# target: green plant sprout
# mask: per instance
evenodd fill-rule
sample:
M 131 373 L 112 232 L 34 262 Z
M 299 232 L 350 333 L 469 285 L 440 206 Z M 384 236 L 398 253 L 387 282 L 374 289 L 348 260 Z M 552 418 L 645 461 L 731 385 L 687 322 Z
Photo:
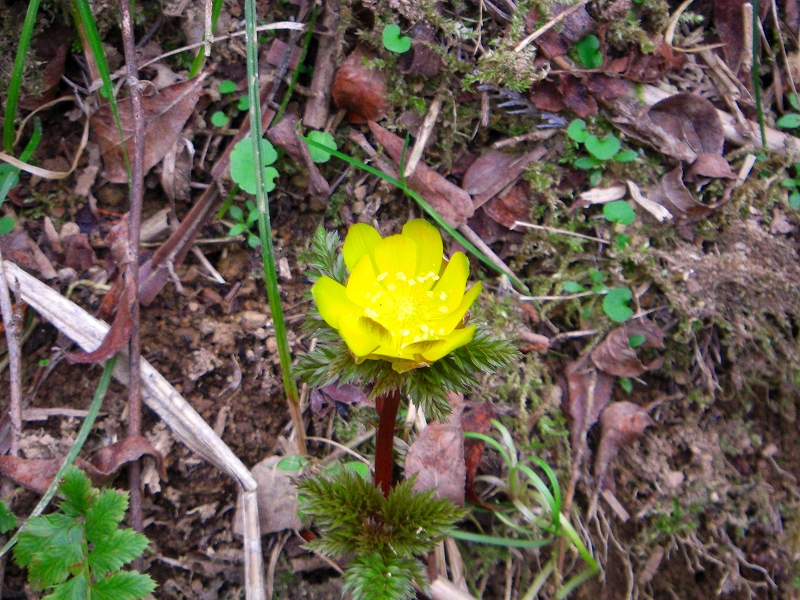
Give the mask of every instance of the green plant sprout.
M 230 155 L 230 173 L 233 180 L 243 190 L 251 194 L 256 194 L 256 176 L 254 164 L 254 156 L 253 143 L 248 136 L 237 143 Z M 261 142 L 262 176 L 265 182 L 267 192 L 273 191 L 276 186 L 274 181 L 279 175 L 278 171 L 271 166 L 278 158 L 277 152 L 269 141 L 262 137 Z
M 340 255 L 337 251 L 339 236 L 319 228 L 312 241 L 308 272 L 317 309 L 309 311 L 305 327 L 318 341 L 314 351 L 298 359 L 296 371 L 311 387 L 357 382 L 370 389 L 380 416 L 375 445 L 375 471 L 373 484 L 345 470 L 303 481 L 298 488 L 306 500 L 302 508 L 321 528 L 323 537 L 312 545 L 332 557 L 355 552 L 345 575 L 345 586 L 353 598 L 399 600 L 413 597 L 413 580 L 422 583 L 422 568 L 415 556 L 428 552 L 462 514 L 450 501 L 432 498 L 432 492 L 413 492 L 411 480 L 393 486 L 393 445 L 397 415 L 402 398 L 409 396 L 428 418 L 442 420 L 450 410 L 448 392 L 465 392 L 479 385 L 481 374 L 504 368 L 519 354 L 507 341 L 495 339 L 485 328 L 466 323 L 466 313 L 482 289 L 479 282 L 468 290 L 469 260 L 460 251 L 444 261 L 441 233 L 421 218 L 406 223 L 400 234 L 383 238 L 374 227 L 358 223 L 349 229 Z
M 631 318 L 633 311 L 628 307 L 628 303 L 633 297 L 632 291 L 627 287 L 622 286 L 611 288 L 602 283 L 606 275 L 591 267 L 588 272 L 593 284 L 589 289 L 574 281 L 567 281 L 562 284 L 562 291 L 580 296 L 594 296 L 592 300 L 583 310 L 582 315 L 584 319 L 588 319 L 596 300 L 599 296 L 603 296 L 602 308 L 607 317 L 615 322 L 622 323 Z
M 409 51 L 412 45 L 412 41 L 410 37 L 402 36 L 400 27 L 395 24 L 389 24 L 383 29 L 382 38 L 384 47 L 390 51 L 397 54 L 402 54 Z
M 19 177 L 20 171 L 18 168 L 4 162 L 0 166 L 0 208 L 6 199 L 8 194 L 19 182 Z M 40 141 L 42 136 L 42 128 L 40 119 L 36 118 L 34 121 L 34 130 L 28 143 L 20 156 L 21 162 L 28 162 Z M 9 214 L 0 218 L 0 236 L 5 235 L 12 232 L 15 226 L 15 221 Z
M 221 94 L 231 94 L 237 91 L 237 85 L 231 80 L 223 80 L 219 85 L 218 89 Z
M 789 189 L 789 195 L 787 200 L 792 209 L 796 210 L 800 208 L 800 163 L 794 163 L 794 169 L 796 174 L 796 178 L 789 178 L 782 180 L 780 185 Z
M 256 248 L 260 242 L 259 236 L 252 231 L 252 227 L 257 223 L 259 217 L 259 213 L 258 209 L 252 201 L 247 200 L 245 204 L 247 211 L 247 216 L 240 207 L 234 205 L 229 208 L 229 215 L 236 222 L 229 230 L 228 235 L 232 237 L 245 234 L 248 245 L 252 248 Z
M 210 120 L 212 124 L 216 127 L 220 128 L 226 126 L 229 120 L 227 115 L 222 111 L 215 111 L 211 116 Z
M 155 583 L 149 576 L 120 569 L 141 555 L 149 543 L 147 537 L 132 530 L 118 528 L 128 508 L 128 494 L 111 490 L 100 491 L 93 488 L 87 476 L 75 466 L 71 466 L 66 472 L 59 489 L 65 500 L 59 504 L 60 512 L 30 518 L 14 549 L 14 559 L 17 564 L 28 569 L 29 582 L 35 590 L 53 589 L 43 600 L 80 599 L 136 600 L 144 597 L 155 589 Z
M 590 171 L 590 185 L 598 185 L 602 174 L 602 168 L 604 161 L 613 160 L 617 162 L 629 162 L 638 158 L 638 153 L 632 150 L 621 151 L 621 141 L 611 133 L 601 140 L 586 129 L 586 122 L 581 119 L 574 119 L 567 128 L 567 136 L 577 143 L 582 145 L 591 156 L 579 157 L 573 161 L 573 166 L 578 169 Z
M 481 440 L 499 453 L 505 462 L 508 471 L 505 480 L 495 477 L 487 478 L 495 487 L 507 495 L 515 510 L 504 509 L 500 504 L 493 512 L 494 516 L 512 531 L 525 537 L 530 547 L 542 548 L 562 537 L 572 544 L 586 564 L 585 569 L 562 584 L 555 598 L 564 598 L 585 581 L 599 573 L 599 566 L 566 516 L 561 513 L 563 504 L 558 478 L 548 464 L 538 457 L 519 456 L 510 431 L 499 422 L 493 419 L 492 424 L 500 433 L 502 444 L 488 435 L 465 431 L 465 437 Z M 558 553 L 554 554 L 524 596 L 525 600 L 533 599 L 556 568 Z M 512 546 L 501 542 L 513 540 L 478 534 L 468 534 L 460 530 L 450 533 L 452 537 L 465 541 Z M 531 463 L 539 467 L 547 478 L 547 484 L 531 467 Z
M 600 45 L 600 40 L 594 35 L 588 35 L 583 38 L 577 43 L 575 47 L 579 61 L 587 68 L 592 69 L 596 69 L 602 66 L 603 60 L 603 54 L 599 51 Z
M 622 225 L 627 225 L 631 223 L 635 220 L 636 214 L 632 206 L 626 201 L 619 200 L 607 203 L 603 207 L 603 213 L 605 218 L 612 223 L 618 223 Z
M 330 153 L 320 149 L 317 145 L 321 146 L 337 150 L 338 147 L 333 137 L 329 132 L 315 131 L 310 131 L 308 134 L 308 138 L 316 144 L 316 145 L 311 145 L 307 144 L 312 160 L 316 163 L 327 163 L 331 157 Z

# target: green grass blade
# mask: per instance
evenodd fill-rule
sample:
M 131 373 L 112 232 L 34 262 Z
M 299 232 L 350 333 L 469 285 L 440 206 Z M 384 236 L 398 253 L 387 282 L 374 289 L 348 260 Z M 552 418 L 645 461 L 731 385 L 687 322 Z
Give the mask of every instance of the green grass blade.
M 551 559 L 544 567 L 540 573 L 536 577 L 527 591 L 521 600 L 534 600 L 545 583 L 555 569 L 555 559 Z
M 767 150 L 766 126 L 763 111 L 760 75 L 760 51 L 759 0 L 753 0 L 752 25 L 752 75 L 757 114 L 758 118 L 763 149 Z
M 544 498 L 551 512 L 554 516 L 554 521 L 557 513 L 553 510 L 557 507 L 554 497 L 542 479 L 526 465 L 520 465 L 519 468 L 528 478 L 534 486 Z
M 583 583 L 597 574 L 597 572 L 587 568 L 564 583 L 556 595 L 556 598 L 560 600 L 567 597 L 573 591 Z
M 460 530 L 451 530 L 448 535 L 453 538 L 461 541 L 512 548 L 528 549 L 541 548 L 551 543 L 554 538 L 549 538 L 541 540 L 527 540 L 501 537 L 462 531 Z
M 102 94 L 109 103 L 114 117 L 120 139 L 122 152 L 126 167 L 129 183 L 131 179 L 131 170 L 117 105 L 108 65 L 90 5 L 87 0 L 73 0 L 73 5 L 77 11 L 78 17 L 85 32 L 94 60 L 103 83 Z
M 0 178 L 0 205 L 1 207 L 6 198 L 9 191 L 16 186 L 19 180 L 20 169 L 13 167 L 6 172 L 5 176 Z M 26 162 L 29 160 L 39 143 L 42 136 L 42 128 L 40 120 L 37 117 L 34 121 L 34 131 L 28 143 L 20 156 L 21 161 Z
M 280 106 L 273 120 L 273 125 L 277 125 L 284 114 L 299 78 L 300 69 L 304 61 L 313 35 L 314 29 L 318 14 L 318 6 L 315 2 L 311 15 L 298 62 L 293 72 L 291 80 Z
M 551 467 L 542 459 L 538 457 L 532 457 L 533 460 L 540 466 L 547 476 L 550 482 L 555 504 L 556 514 L 560 516 L 560 513 L 563 505 L 559 482 L 557 477 Z
M 261 137 L 262 125 L 259 92 L 258 59 L 255 0 L 245 0 L 247 74 L 249 103 L 250 131 L 253 147 L 257 204 L 259 212 L 259 227 L 265 284 L 272 316 L 282 373 L 284 388 L 295 425 L 300 454 L 306 454 L 305 441 L 299 407 L 299 396 L 296 384 L 291 373 L 291 356 L 278 286 L 271 231 L 266 184 L 263 166 Z
M 200 47 L 195 57 L 191 66 L 189 73 L 189 78 L 192 78 L 199 74 L 205 63 L 205 52 L 204 47 Z M 211 32 L 215 31 L 223 4 L 223 0 L 213 0 L 211 20 Z M 203 39 L 205 42 L 205 33 Z
M 529 294 L 530 290 L 517 278 L 510 275 L 496 265 L 470 242 L 446 222 L 419 194 L 407 187 L 399 180 L 379 170 L 338 151 L 317 143 L 305 136 L 299 134 L 297 136 L 311 146 L 324 151 L 352 165 L 368 172 L 396 186 L 415 201 L 424 211 L 434 219 L 438 225 L 444 229 L 466 249 L 479 260 L 497 272 L 507 276 L 520 289 Z
M 41 0 L 30 0 L 20 36 L 19 44 L 12 71 L 6 103 L 3 132 L 3 144 L 6 152 L 13 153 L 14 139 L 14 127 L 25 62 L 30 46 L 39 6 Z
M 478 439 L 490 445 L 502 455 L 509 468 L 512 468 L 512 460 L 504 446 L 494 439 L 487 435 L 475 432 L 464 432 L 464 438 Z
M 29 517 L 34 517 L 42 514 L 57 491 L 59 483 L 65 472 L 74 462 L 87 439 L 90 433 L 101 407 L 112 376 L 117 357 L 115 356 L 106 362 L 92 402 L 72 446 L 49 487 Z M 25 529 L 24 524 L 0 551 L 0 556 L 5 555 L 17 542 L 21 533 Z

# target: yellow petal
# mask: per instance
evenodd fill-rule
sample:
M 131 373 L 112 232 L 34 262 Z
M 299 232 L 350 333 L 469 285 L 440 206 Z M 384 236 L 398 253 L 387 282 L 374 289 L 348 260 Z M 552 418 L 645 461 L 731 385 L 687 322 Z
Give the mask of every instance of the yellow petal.
M 415 219 L 405 224 L 402 230 L 402 235 L 410 238 L 415 242 L 417 249 L 416 267 L 413 276 L 424 276 L 431 272 L 435 275 L 439 275 L 443 254 L 443 243 L 440 233 L 433 225 L 422 219 Z
M 417 254 L 417 248 L 413 240 L 402 235 L 394 235 L 382 240 L 375 248 L 374 254 L 376 263 L 376 269 L 379 276 L 383 273 L 388 273 L 387 282 L 392 281 L 397 273 L 402 273 L 408 278 L 413 277 L 412 271 L 416 268 Z
M 356 265 L 359 259 L 366 255 L 371 255 L 376 246 L 381 242 L 382 238 L 375 228 L 369 225 L 361 223 L 357 223 L 348 230 L 343 247 L 343 255 L 347 268 L 352 272 Z
M 456 330 L 445 338 L 442 344 L 437 346 L 426 352 L 422 353 L 423 358 L 429 362 L 433 362 L 442 358 L 454 350 L 466 344 L 472 340 L 476 326 L 473 325 L 468 327 Z
M 379 336 L 375 336 L 374 329 L 368 325 L 362 317 L 358 317 L 351 315 L 342 315 L 339 320 L 339 332 L 345 342 L 351 351 L 358 357 L 363 357 L 371 353 L 380 346 L 381 341 Z
M 353 303 L 348 299 L 344 286 L 329 277 L 322 277 L 315 282 L 312 288 L 312 295 L 322 318 L 333 328 L 338 329 L 340 316 L 344 314 L 356 315 L 362 313 L 362 309 Z
M 479 281 L 463 296 L 461 302 L 454 310 L 440 318 L 430 319 L 427 323 L 437 336 L 440 330 L 444 330 L 445 334 L 449 334 L 457 326 L 482 290 L 482 285 Z
M 362 307 L 369 308 L 375 304 L 371 299 L 377 294 L 385 291 L 377 281 L 371 260 L 359 260 L 354 269 L 351 269 L 351 273 L 347 283 L 347 297 L 353 302 Z M 376 298 L 376 302 L 380 300 L 380 298 Z
M 433 306 L 443 306 L 448 310 L 440 312 L 444 314 L 453 310 L 458 306 L 463 297 L 469 272 L 469 262 L 466 256 L 462 252 L 457 252 L 451 258 L 440 279 L 431 291 L 433 292 Z

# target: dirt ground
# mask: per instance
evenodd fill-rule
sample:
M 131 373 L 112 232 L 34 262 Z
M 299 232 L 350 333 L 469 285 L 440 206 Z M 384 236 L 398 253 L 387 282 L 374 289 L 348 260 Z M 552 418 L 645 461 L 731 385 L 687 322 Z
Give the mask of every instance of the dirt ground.
M 653 199 L 669 173 L 688 162 L 634 129 L 595 74 L 641 86 L 658 83 L 707 97 L 714 109 L 729 110 L 710 68 L 695 54 L 640 48 L 662 35 L 677 4 L 658 2 L 589 2 L 584 12 L 601 38 L 602 68 L 580 66 L 574 49 L 558 54 L 553 48 L 578 42 L 561 31 L 514 55 L 509 49 L 547 20 L 552 3 L 333 2 L 326 0 L 287 114 L 301 115 L 311 97 L 322 39 L 336 39 L 328 62 L 337 70 L 360 42 L 373 53 L 371 66 L 385 74 L 380 123 L 400 136 L 424 131 L 423 121 L 436 97 L 445 98 L 421 161 L 474 200 L 484 192 L 468 186 L 471 165 L 499 148 L 516 159 L 536 151 L 539 158 L 519 170 L 499 158 L 479 180 L 503 183 L 463 222 L 530 288 L 524 295 L 473 258 L 470 273 L 485 289 L 472 314 L 518 346 L 522 358 L 505 372 L 493 373 L 466 400 L 470 407 L 490 401 L 523 454 L 543 458 L 574 497 L 568 515 L 600 565 L 600 573 L 569 595 L 577 599 L 791 599 L 800 597 L 800 438 L 796 424 L 800 375 L 800 215 L 789 197 L 798 151 L 792 139 L 769 151 L 721 141 L 716 155 L 733 175 L 715 175 L 683 187 L 698 205 L 673 209 L 674 222 L 660 222 L 625 190 L 629 180 Z M 141 316 L 142 355 L 175 387 L 249 469 L 267 457 L 290 453 L 292 435 L 259 255 L 242 236 L 227 237 L 234 220 L 228 212 L 205 223 L 196 245 L 225 284 L 191 253 Z M 153 412 L 145 408 L 142 432 L 164 456 L 167 476 L 144 490 L 145 570 L 158 582 L 157 599 L 243 599 L 242 540 L 234 531 L 238 486 L 179 442 Z M 314 172 L 285 152 L 277 163 L 280 175 L 270 201 L 281 293 L 292 354 L 302 356 L 317 343 L 300 328 L 311 306 L 307 269 L 311 237 L 318 226 L 344 233 L 355 222 L 372 223 L 388 234 L 423 213 L 395 187 L 333 158 L 316 172 L 333 188 L 328 198 L 312 191 Z M 49 284 L 92 313 L 98 310 L 107 289 L 105 237 L 127 209 L 126 185 L 106 182 L 110 169 L 87 154 L 65 184 L 23 174 L 5 207 L 57 272 Z M 181 132 L 196 152 L 175 176 L 165 182 L 163 163 L 147 174 L 144 219 L 167 207 L 182 220 L 203 190 L 187 182 L 215 184 L 209 173 L 244 117 L 232 109 L 245 88 L 243 43 L 235 38 L 215 46 L 212 67 Z M 61 354 L 70 342 L 28 310 L 23 348 L 23 389 L 27 408 L 87 409 L 101 368 L 70 364 Z M 290 600 L 340 598 L 342 581 L 333 566 L 305 550 L 299 532 L 266 534 L 261 542 L 275 597 Z M 486 600 L 520 598 L 555 550 L 518 550 L 458 542 L 470 594 Z M 618 284 L 631 288 L 633 318 L 664 338 L 661 343 L 609 359 L 604 370 L 596 353 L 621 325 L 603 310 L 602 294 Z M 633 436 L 618 422 L 616 450 L 606 474 L 595 471 L 609 433 L 598 424 L 575 436 L 576 405 L 602 393 L 610 406 L 631 401 L 650 425 Z M 378 424 L 374 409 L 339 404 L 323 417 L 307 402 L 311 390 L 304 389 L 306 434 L 347 444 Z M 33 156 L 50 170 L 66 170 L 83 131 L 83 116 L 55 107 L 40 114 L 47 135 Z M 324 108 L 340 150 L 375 165 L 391 163 L 388 153 L 370 157 L 369 146 L 386 147 L 362 118 L 352 118 L 352 97 Z M 57 414 L 25 422 L 20 448 L 25 459 L 65 455 L 81 420 Z M 617 135 L 637 156 L 633 162 L 603 161 L 586 169 L 575 166 L 587 148 L 565 133 L 578 114 L 598 136 Z M 141 7 L 135 27 L 163 52 L 191 41 L 192 18 L 166 15 L 149 6 Z M 125 389 L 113 384 L 82 457 L 124 437 L 127 412 Z M 721 15 L 732 2 L 704 2 L 676 31 L 686 47 L 727 39 Z M 638 217 L 626 225 L 603 217 L 603 208 L 580 193 L 618 184 Z M 58 231 L 71 222 L 86 237 L 92 258 L 85 263 L 56 250 L 45 217 Z M 415 43 L 416 58 L 402 60 L 380 45 L 380 30 L 398 20 Z M 784 65 L 763 74 L 768 125 L 775 126 Z M 294 1 L 260 6 L 263 23 L 308 16 L 307 7 Z M 491 486 L 479 477 L 504 477 L 503 462 L 487 449 L 479 465 L 475 491 L 486 500 Z M 63 77 L 83 82 L 85 67 L 79 40 L 68 35 Z M 35 598 L 18 567 L 7 563 L 2 597 Z M 98 25 L 112 51 L 122 49 L 111 6 L 98 6 Z M 223 26 L 232 32 L 243 13 L 239 1 L 224 3 Z M 19 488 L 11 504 L 18 516 L 28 513 L 37 497 Z M 188 60 L 172 58 L 146 74 L 185 73 Z M 268 79 L 281 69 L 286 45 L 262 69 Z M 77 180 L 93 165 L 95 177 L 84 195 L 75 192 Z M 779 7 L 784 29 L 798 35 L 788 2 Z M 0 14 L 21 21 L 22 3 L 0 4 Z M 566 552 L 564 576 L 581 571 L 577 554 Z M 216 130 L 209 121 L 216 110 L 226 111 L 231 122 Z M 281 31 L 261 41 L 277 40 L 302 45 L 302 39 Z M 66 27 L 60 7 L 48 7 L 48 21 Z M 6 368 L 0 383 L 0 407 L 9 404 Z M 480 22 L 483 42 L 459 32 Z M 311 442 L 310 455 L 322 459 L 330 445 Z M 759 156 L 740 182 L 734 179 L 750 155 Z M 758 118 L 742 91 L 743 118 Z M 218 90 L 225 79 L 239 86 L 231 97 Z M 243 209 L 251 196 L 239 191 L 232 202 Z M 531 222 L 540 229 L 510 228 L 515 220 Z M 446 254 L 463 248 L 445 235 Z M 151 253 L 164 241 L 167 231 L 144 248 Z M 408 426 L 397 434 L 408 444 L 415 436 Z M 369 458 L 375 449 L 369 440 L 357 449 Z M 552 581 L 537 597 L 555 598 Z M 124 489 L 128 481 L 121 475 L 110 483 Z M 509 536 L 502 524 L 493 523 L 495 534 Z M 196 20 L 203 7 L 189 3 Z M 325 20 L 334 5 L 339 20 Z M 577 294 L 564 283 L 581 284 Z

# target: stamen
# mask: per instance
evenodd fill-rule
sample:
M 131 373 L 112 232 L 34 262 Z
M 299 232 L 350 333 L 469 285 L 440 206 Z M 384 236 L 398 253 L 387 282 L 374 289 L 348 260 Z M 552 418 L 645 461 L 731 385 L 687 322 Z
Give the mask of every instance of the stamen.
M 379 282 L 384 280 L 388 274 L 388 272 L 383 272 L 376 277 L 377 281 L 379 281 Z

